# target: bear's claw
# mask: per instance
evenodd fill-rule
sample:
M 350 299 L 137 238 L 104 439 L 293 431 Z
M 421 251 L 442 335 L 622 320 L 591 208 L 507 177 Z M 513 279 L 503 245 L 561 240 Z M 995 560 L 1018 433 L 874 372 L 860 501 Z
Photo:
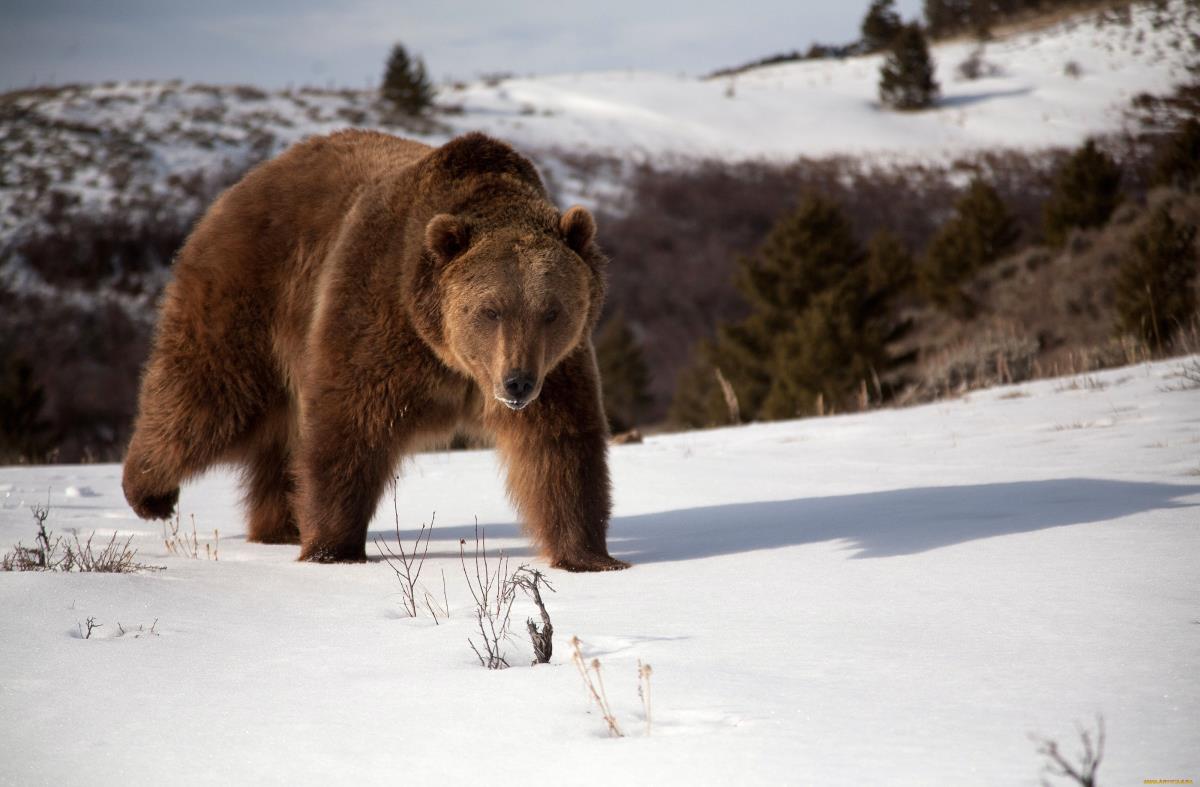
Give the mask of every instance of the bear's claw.
M 630 563 L 616 559 L 608 555 L 585 555 L 583 556 L 557 559 L 552 563 L 552 567 L 572 572 L 594 572 L 623 570 L 631 567 Z

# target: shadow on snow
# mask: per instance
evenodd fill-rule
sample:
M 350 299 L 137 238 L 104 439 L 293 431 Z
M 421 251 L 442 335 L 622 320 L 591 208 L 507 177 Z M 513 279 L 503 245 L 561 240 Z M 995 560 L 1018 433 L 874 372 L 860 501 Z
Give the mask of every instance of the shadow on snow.
M 1098 523 L 1151 510 L 1192 507 L 1200 504 L 1176 501 L 1200 493 L 1197 486 L 1077 478 L 961 486 L 930 487 L 800 499 L 729 504 L 614 518 L 608 535 L 611 553 L 636 564 L 694 559 L 835 540 L 845 540 L 856 558 L 875 558 L 914 554 L 979 539 L 1035 531 L 1053 527 Z M 436 527 L 430 557 L 458 557 L 458 539 L 466 538 L 468 557 L 473 552 L 474 526 Z M 520 538 L 520 529 L 512 523 L 482 525 L 490 540 Z M 514 559 L 532 557 L 532 549 L 527 545 L 504 551 Z M 372 531 L 370 537 L 394 542 L 393 530 Z M 415 529 L 400 531 L 407 547 L 417 535 Z

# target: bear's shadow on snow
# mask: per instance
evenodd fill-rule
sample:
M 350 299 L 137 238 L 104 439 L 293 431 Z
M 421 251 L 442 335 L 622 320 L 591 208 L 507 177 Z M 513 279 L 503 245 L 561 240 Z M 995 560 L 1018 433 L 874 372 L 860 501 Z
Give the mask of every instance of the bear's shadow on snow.
M 709 506 L 614 518 L 609 531 L 609 551 L 615 556 L 637 564 L 687 560 L 843 539 L 857 559 L 908 555 L 980 539 L 1066 526 L 1097 523 L 1152 510 L 1197 507 L 1200 503 L 1177 502 L 1179 498 L 1200 494 L 1200 486 L 1075 478 L 976 485 L 915 488 L 857 494 Z M 532 559 L 536 554 L 514 523 L 489 523 L 480 527 L 487 533 L 489 560 L 496 554 L 500 539 L 520 539 L 520 546 L 505 545 L 504 552 L 511 559 Z M 457 558 L 459 538 L 466 539 L 466 555 L 472 559 L 475 532 L 473 526 L 436 527 L 428 557 Z M 377 530 L 369 534 L 394 545 L 395 531 Z M 418 531 L 401 530 L 407 550 Z M 380 560 L 372 547 L 370 560 Z
M 1150 510 L 1195 507 L 1200 503 L 1179 503 L 1176 499 L 1200 493 L 1200 486 L 1074 478 L 1068 479 L 905 489 L 849 495 L 731 504 L 617 518 L 610 529 L 609 544 L 611 553 L 636 564 L 685 560 L 832 540 L 845 540 L 857 559 L 908 555 L 980 539 L 1064 526 L 1097 523 Z

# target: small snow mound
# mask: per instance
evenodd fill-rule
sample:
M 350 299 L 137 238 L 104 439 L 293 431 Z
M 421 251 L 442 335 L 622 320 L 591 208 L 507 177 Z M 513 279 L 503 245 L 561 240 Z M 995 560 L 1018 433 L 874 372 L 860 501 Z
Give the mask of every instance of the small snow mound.
M 83 498 L 98 497 L 99 493 L 95 492 L 90 486 L 68 486 L 63 494 L 69 498 Z

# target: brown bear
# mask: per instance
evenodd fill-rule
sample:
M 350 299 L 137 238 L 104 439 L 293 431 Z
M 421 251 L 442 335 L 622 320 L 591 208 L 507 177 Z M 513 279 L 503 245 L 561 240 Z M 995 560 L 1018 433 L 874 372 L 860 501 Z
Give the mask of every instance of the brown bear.
M 250 541 L 301 544 L 302 561 L 364 561 L 368 524 L 401 457 L 461 429 L 491 435 L 507 468 L 509 493 L 532 536 L 552 566 L 578 571 L 619 569 L 628 565 L 609 556 L 605 538 L 611 510 L 606 428 L 591 337 L 604 298 L 606 259 L 596 246 L 593 217 L 580 206 L 558 213 L 532 164 L 506 144 L 480 134 L 467 134 L 438 148 L 376 132 L 346 131 L 305 141 L 255 169 L 215 201 L 182 247 L 164 296 L 151 355 L 142 381 L 136 425 L 124 464 L 123 492 L 141 518 L 168 518 L 175 508 L 181 482 L 222 461 L 243 465 Z

